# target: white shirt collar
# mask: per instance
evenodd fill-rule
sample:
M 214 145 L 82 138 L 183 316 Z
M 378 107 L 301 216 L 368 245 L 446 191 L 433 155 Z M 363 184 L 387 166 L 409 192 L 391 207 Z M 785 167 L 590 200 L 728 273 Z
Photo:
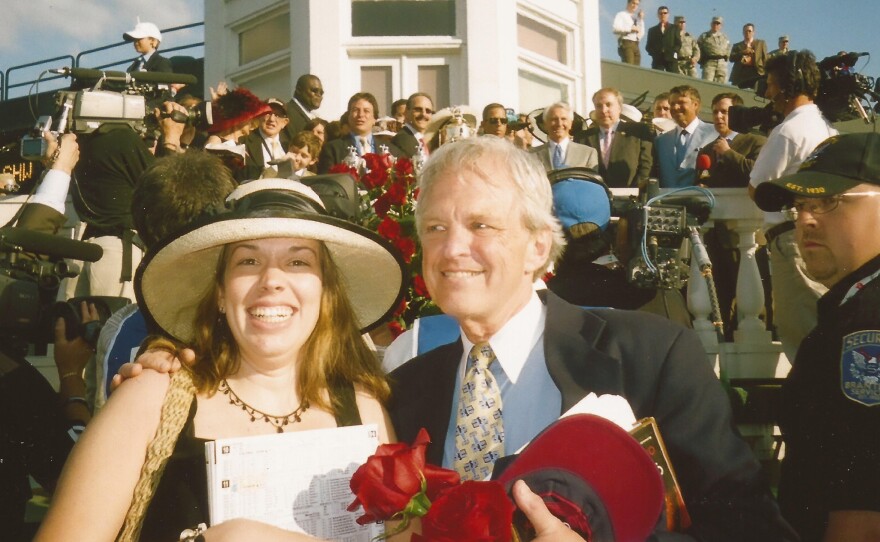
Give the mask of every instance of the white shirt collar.
M 294 102 L 303 112 L 308 118 L 313 119 L 315 118 L 315 114 L 311 112 L 294 96 L 292 99 Z
M 618 121 L 614 123 L 610 129 L 606 129 L 602 127 L 599 127 L 600 133 L 603 138 L 608 136 L 607 135 L 607 134 L 610 130 L 613 134 L 617 132 L 619 127 L 620 122 L 618 119 Z
M 516 314 L 495 334 L 489 339 L 489 343 L 508 379 L 515 384 L 530 353 L 542 336 L 546 319 L 546 306 L 542 303 L 537 294 L 533 291 L 527 305 Z M 462 331 L 461 336 L 464 347 L 465 359 L 474 345 Z M 459 376 L 463 377 L 466 363 L 461 363 Z
M 565 138 L 560 142 L 556 142 L 548 139 L 548 143 L 550 144 L 550 149 L 551 153 L 554 152 L 557 145 L 561 147 L 564 155 L 567 150 L 567 146 L 570 141 L 570 138 Z
M 682 130 L 687 130 L 689 134 L 694 134 L 698 125 L 701 123 L 699 117 L 695 117 L 684 129 L 677 125 L 677 135 L 680 137 Z
M 416 129 L 410 124 L 405 122 L 404 126 L 419 140 L 423 140 L 424 134 L 420 132 Z

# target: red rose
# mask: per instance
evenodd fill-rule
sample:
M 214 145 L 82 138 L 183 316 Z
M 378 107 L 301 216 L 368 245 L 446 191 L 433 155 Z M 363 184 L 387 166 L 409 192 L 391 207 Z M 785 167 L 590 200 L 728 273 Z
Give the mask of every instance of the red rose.
M 384 154 L 379 154 L 379 164 L 383 169 L 388 170 L 392 169 L 395 163 L 395 158 L 389 153 Z
M 515 507 L 508 497 L 502 484 L 496 481 L 466 481 L 460 485 L 446 491 L 434 501 L 429 511 L 422 519 L 422 535 L 413 535 L 412 541 L 439 542 L 507 542 L 511 540 L 513 514 Z
M 395 173 L 398 178 L 403 178 L 407 177 L 407 183 L 411 183 L 413 179 L 413 165 L 411 161 L 405 157 L 400 157 L 394 165 Z
M 424 279 L 421 275 L 415 275 L 413 278 L 413 289 L 416 294 L 423 297 L 428 297 L 429 293 Z
M 415 241 L 407 237 L 401 237 L 393 242 L 396 248 L 400 251 L 403 258 L 406 263 L 410 263 L 415 252 L 416 246 Z
M 403 205 L 406 203 L 407 193 L 405 186 L 400 182 L 393 182 L 386 192 L 390 202 L 397 205 Z
M 413 498 L 422 493 L 424 480 L 428 498 L 445 488 L 454 486 L 460 482 L 457 472 L 425 464 L 425 448 L 430 441 L 426 431 L 421 429 L 412 446 L 402 443 L 380 445 L 377 450 L 355 473 L 350 482 L 350 487 L 356 498 L 348 508 L 351 512 L 362 506 L 365 514 L 356 520 L 362 525 L 372 522 L 387 520 L 407 510 L 410 517 L 424 515 L 426 507 L 430 506 L 421 499 Z
M 332 166 L 328 171 L 328 173 L 347 173 L 353 177 L 356 182 L 358 179 L 357 170 L 344 164 L 337 164 Z
M 405 312 L 407 308 L 407 298 L 403 298 L 393 312 L 392 316 L 395 317 L 401 316 Z
M 401 334 L 403 333 L 404 329 L 400 322 L 396 320 L 391 320 L 393 321 L 388 322 L 387 326 L 393 338 L 397 338 Z
M 387 192 L 377 199 L 373 204 L 373 208 L 375 209 L 377 216 L 384 218 L 388 213 L 391 207 L 391 203 L 389 198 L 387 196 Z
M 365 167 L 370 170 L 374 170 L 383 169 L 381 166 L 380 155 L 373 153 L 367 153 L 362 156 L 365 164 Z
M 387 170 L 381 169 L 371 169 L 366 173 L 365 173 L 361 179 L 361 183 L 369 190 L 370 190 L 384 186 L 388 180 Z
M 384 238 L 394 241 L 400 237 L 401 231 L 401 225 L 391 217 L 385 216 L 379 224 L 377 228 L 377 233 Z

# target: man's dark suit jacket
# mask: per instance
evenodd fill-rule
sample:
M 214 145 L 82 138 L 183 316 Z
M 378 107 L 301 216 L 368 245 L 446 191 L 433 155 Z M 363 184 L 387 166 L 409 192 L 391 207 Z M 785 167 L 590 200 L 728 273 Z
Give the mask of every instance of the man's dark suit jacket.
M 255 130 L 239 141 L 245 145 L 246 155 L 244 170 L 244 176 L 245 180 L 251 180 L 258 179 L 267 166 L 264 164 L 263 147 L 263 139 L 259 130 Z M 288 149 L 290 142 L 288 135 L 284 129 L 279 134 L 280 144 L 285 151 Z
M 403 126 L 391 140 L 392 143 L 400 149 L 405 156 L 411 158 L 418 153 L 419 145 L 418 140 L 407 126 Z
M 547 368 L 562 395 L 562 413 L 566 411 L 590 393 L 622 395 L 629 401 L 637 418 L 655 417 L 678 477 L 693 524 L 689 532 L 697 539 L 718 542 L 781 540 L 781 536 L 771 534 L 782 519 L 760 474 L 760 466 L 747 446 L 732 428 L 730 404 L 695 333 L 657 316 L 639 312 L 608 309 L 588 310 L 569 304 L 550 292 L 541 295 L 548 309 L 543 342 Z M 440 466 L 452 410 L 453 389 L 463 348 L 460 340 L 414 358 L 390 374 L 393 398 L 388 410 L 399 440 L 412 443 L 420 428 L 425 427 L 431 438 L 426 457 L 429 463 Z M 694 540 L 688 536 L 664 532 L 665 521 L 658 523 L 657 541 Z
M 150 72 L 173 72 L 172 64 L 170 60 L 160 55 L 157 51 L 152 54 L 145 64 L 145 71 Z M 138 60 L 136 59 L 129 67 L 126 71 L 130 73 L 137 70 Z
M 296 134 L 305 129 L 305 126 L 311 118 L 291 99 L 287 102 L 286 107 L 289 121 L 284 131 L 287 135 L 288 140 L 291 140 Z
M 675 64 L 675 55 L 681 47 L 681 38 L 680 34 L 674 25 L 670 23 L 667 24 L 666 32 L 661 32 L 660 23 L 648 29 L 646 45 L 646 50 L 652 58 L 652 68 L 675 72 L 678 68 Z
M 323 146 L 319 158 L 317 169 L 318 174 L 323 174 L 328 173 L 331 167 L 338 164 L 341 164 L 349 152 L 348 147 L 354 146 L 354 142 L 347 136 L 327 142 Z M 374 138 L 376 145 L 383 144 L 387 145 L 390 154 L 396 157 L 403 156 L 403 152 L 395 145 L 391 143 L 380 142 L 378 139 Z M 374 149 L 375 153 L 380 149 Z
M 710 177 L 701 182 L 712 188 L 745 187 L 749 185 L 750 174 L 756 159 L 766 141 L 766 137 L 757 134 L 741 133 L 736 135 L 730 143 L 730 149 L 714 160 L 710 169 Z
M 765 40 L 753 40 L 754 58 L 754 64 L 750 66 L 742 65 L 742 60 L 746 45 L 744 41 L 736 43 L 731 47 L 730 59 L 732 66 L 730 74 L 730 83 L 740 88 L 755 88 L 757 79 L 765 73 L 764 65 L 768 57 Z
M 575 141 L 592 147 L 599 153 L 599 173 L 608 186 L 614 188 L 638 187 L 647 183 L 653 163 L 653 135 L 649 127 L 640 123 L 625 122 L 621 121 L 613 137 L 608 168 L 605 167 L 599 138 L 600 134 L 598 126 L 594 126 L 579 134 L 575 137 Z

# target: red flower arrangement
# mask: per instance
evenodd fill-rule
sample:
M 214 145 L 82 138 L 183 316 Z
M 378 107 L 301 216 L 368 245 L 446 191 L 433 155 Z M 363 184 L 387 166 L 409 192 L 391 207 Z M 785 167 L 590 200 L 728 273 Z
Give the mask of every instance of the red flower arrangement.
M 368 153 L 363 156 L 361 172 L 348 163 L 339 164 L 332 167 L 329 173 L 350 173 L 359 184 L 361 195 L 361 225 L 375 231 L 398 249 L 407 265 L 409 283 L 402 303 L 393 314 L 387 326 L 394 338 L 411 326 L 416 317 L 439 314 L 439 310 L 431 300 L 421 274 L 421 255 L 417 242 L 414 217 L 414 212 L 418 191 L 413 163 L 406 157 L 396 158 L 387 153 L 381 154 Z
M 454 471 L 433 466 L 425 463 L 425 448 L 430 441 L 426 429 L 421 429 L 412 446 L 400 443 L 380 445 L 377 450 L 355 473 L 350 482 L 350 487 L 356 498 L 347 509 L 352 512 L 363 506 L 364 514 L 356 520 L 361 525 L 373 522 L 392 520 L 403 520 L 398 527 L 384 536 L 391 536 L 405 529 L 413 518 L 421 517 L 422 534 L 412 534 L 411 542 L 509 542 L 515 537 L 512 524 L 515 507 L 507 495 L 502 484 L 496 481 L 468 482 L 460 483 L 460 476 Z

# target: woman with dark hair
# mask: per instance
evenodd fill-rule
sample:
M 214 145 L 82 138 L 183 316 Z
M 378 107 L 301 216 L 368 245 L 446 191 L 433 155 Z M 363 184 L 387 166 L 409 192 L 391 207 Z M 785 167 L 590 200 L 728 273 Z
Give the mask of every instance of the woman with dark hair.
M 297 182 L 287 182 L 284 189 L 254 190 L 259 181 L 241 186 L 233 196 L 235 210 L 217 216 L 166 242 L 150 253 L 138 273 L 138 301 L 148 320 L 172 339 L 153 340 L 151 346 L 177 351 L 183 344 L 196 352 L 197 362 L 170 376 L 149 371 L 118 388 L 74 449 L 37 540 L 93 540 L 175 540 L 183 530 L 208 521 L 204 444 L 209 440 L 376 423 L 380 443 L 395 440 L 383 403 L 390 391 L 378 363 L 361 338 L 362 331 L 380 323 L 402 296 L 402 261 L 383 239 L 360 227 L 327 215 L 316 193 Z M 238 519 L 214 525 L 204 533 L 207 540 L 310 540 L 314 538 L 254 521 Z

